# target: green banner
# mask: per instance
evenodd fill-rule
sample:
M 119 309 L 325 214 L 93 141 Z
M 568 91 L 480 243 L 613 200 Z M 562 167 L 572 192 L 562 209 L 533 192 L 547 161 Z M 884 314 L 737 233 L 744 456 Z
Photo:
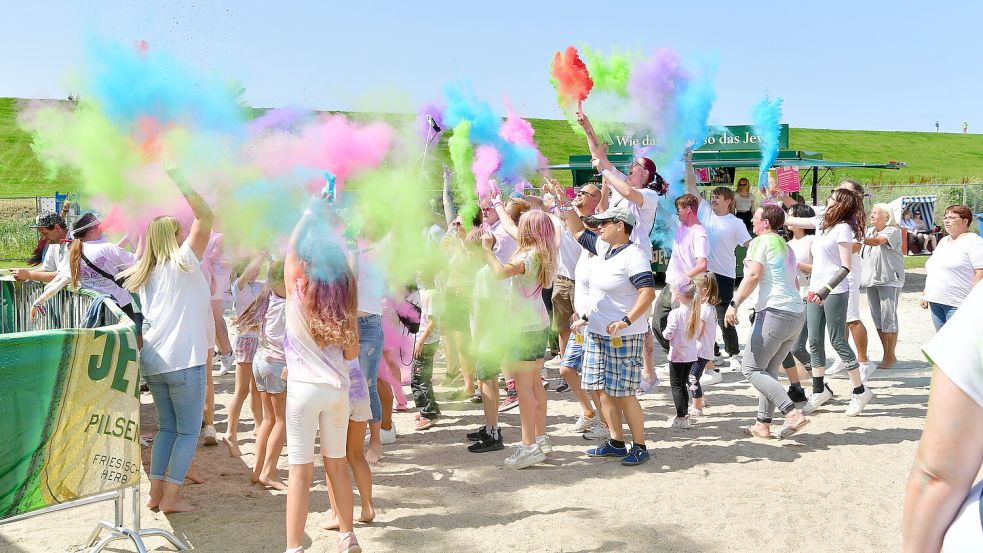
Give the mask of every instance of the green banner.
M 755 134 L 752 125 L 735 125 L 724 127 L 712 127 L 709 134 L 704 143 L 695 149 L 699 151 L 759 150 L 761 146 L 761 137 Z M 609 137 L 610 153 L 631 152 L 634 147 L 658 147 L 660 143 L 658 137 L 645 133 L 638 134 L 613 134 Z M 780 128 L 779 143 L 779 149 L 784 150 L 789 149 L 789 128 L 788 124 L 782 124 Z
M 0 519 L 6 518 L 96 494 L 136 485 L 140 482 L 139 369 L 134 324 L 124 317 L 122 323 L 97 329 L 72 329 L 0 334 Z

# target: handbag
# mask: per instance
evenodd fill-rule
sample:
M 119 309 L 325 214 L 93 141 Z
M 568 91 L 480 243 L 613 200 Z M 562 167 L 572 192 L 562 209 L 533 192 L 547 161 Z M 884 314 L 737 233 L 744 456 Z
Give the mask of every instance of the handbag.
M 866 288 L 874 285 L 878 270 L 877 263 L 879 256 L 875 257 L 873 254 L 873 246 L 863 245 L 860 256 L 861 260 L 860 288 Z

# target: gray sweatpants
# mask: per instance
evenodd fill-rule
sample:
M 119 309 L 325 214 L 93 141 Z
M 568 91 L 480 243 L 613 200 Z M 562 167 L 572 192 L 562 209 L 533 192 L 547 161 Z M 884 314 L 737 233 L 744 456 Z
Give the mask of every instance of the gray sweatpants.
M 826 367 L 826 357 L 824 333 L 828 331 L 828 336 L 832 346 L 848 370 L 858 369 L 859 365 L 854 352 L 850 346 L 847 337 L 846 317 L 848 305 L 849 293 L 830 294 L 822 304 L 808 303 L 806 311 L 806 317 L 808 328 L 810 354 L 812 368 Z
M 873 319 L 875 328 L 884 333 L 898 333 L 898 325 L 897 309 L 900 292 L 902 288 L 893 286 L 872 286 L 867 288 L 867 292 L 871 314 Z
M 785 389 L 778 379 L 778 371 L 800 333 L 805 322 L 803 314 L 768 308 L 757 313 L 743 358 L 742 372 L 759 393 L 757 420 L 764 423 L 771 423 L 776 407 L 784 414 L 793 410 L 794 406 Z

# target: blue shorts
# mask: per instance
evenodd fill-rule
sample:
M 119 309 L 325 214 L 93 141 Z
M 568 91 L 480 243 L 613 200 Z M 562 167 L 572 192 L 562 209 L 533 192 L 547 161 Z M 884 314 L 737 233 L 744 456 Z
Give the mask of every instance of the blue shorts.
M 622 345 L 615 348 L 610 337 L 588 332 L 585 337 L 585 342 L 582 377 L 582 388 L 588 391 L 602 391 L 611 397 L 626 397 L 635 395 L 640 386 L 643 363 L 644 334 L 621 336 Z
M 286 391 L 286 382 L 283 371 L 287 364 L 268 360 L 263 352 L 259 352 L 254 358 L 253 367 L 253 373 L 258 391 L 273 394 L 278 394 Z
M 583 338 L 583 335 L 571 334 L 566 344 L 561 363 L 561 366 L 575 370 L 579 375 L 582 371 L 584 352 L 584 345 L 575 342 L 578 337 Z

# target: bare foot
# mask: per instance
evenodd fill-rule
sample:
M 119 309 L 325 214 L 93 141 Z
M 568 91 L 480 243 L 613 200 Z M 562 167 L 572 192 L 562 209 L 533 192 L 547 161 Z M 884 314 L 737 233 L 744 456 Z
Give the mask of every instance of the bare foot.
M 382 448 L 381 444 L 377 444 L 373 445 L 370 445 L 365 454 L 366 461 L 370 464 L 377 464 L 381 458 L 382 454 Z
M 897 362 L 897 358 L 884 358 L 878 366 L 878 369 L 889 369 L 894 367 Z
M 376 515 L 376 512 L 371 504 L 363 504 L 362 506 L 361 513 L 357 521 L 367 524 L 371 523 L 374 519 Z
M 221 439 L 228 449 L 231 457 L 240 457 L 242 454 L 237 444 L 237 438 L 226 435 Z
M 262 485 L 276 490 L 283 491 L 287 490 L 287 486 L 283 482 L 278 479 L 264 476 L 259 476 L 257 483 Z
M 182 500 L 177 500 L 172 503 L 166 504 L 162 502 L 159 506 L 160 511 L 164 513 L 174 513 L 193 512 L 197 510 L 198 508 Z
M 155 497 L 157 498 L 151 496 L 147 498 L 146 504 L 147 508 L 153 511 L 157 510 L 161 499 L 160 497 Z
M 191 481 L 194 484 L 203 484 L 205 481 L 200 475 L 197 470 L 193 468 L 189 468 L 186 474 L 186 479 Z
M 329 509 L 327 513 L 327 517 L 326 521 L 322 526 L 323 529 L 328 530 L 335 530 L 339 529 L 340 525 L 337 517 L 333 511 Z

